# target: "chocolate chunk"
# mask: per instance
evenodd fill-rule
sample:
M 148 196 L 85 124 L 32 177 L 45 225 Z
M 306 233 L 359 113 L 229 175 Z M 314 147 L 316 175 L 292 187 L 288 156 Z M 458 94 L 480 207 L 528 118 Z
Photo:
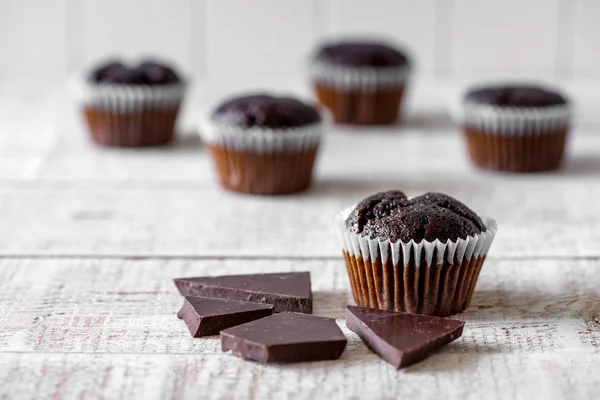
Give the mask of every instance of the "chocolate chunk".
M 199 297 L 185 296 L 184 303 L 181 309 L 177 314 L 178 318 L 183 319 L 193 337 L 199 337 L 219 334 L 221 330 L 242 324 L 271 315 L 273 311 L 272 305 L 231 300 Z
M 290 128 L 308 125 L 315 124 L 321 121 L 321 117 L 316 108 L 293 98 L 285 97 L 277 97 L 265 94 L 251 94 L 234 98 L 226 101 L 217 108 L 213 114 L 213 120 L 223 124 L 236 126 L 246 128 L 252 127 L 271 128 Z
M 395 67 L 408 65 L 409 61 L 406 55 L 397 49 L 383 43 L 373 42 L 345 41 L 341 42 L 326 44 L 320 47 L 315 56 L 318 61 L 334 65 L 339 65 L 347 67 Z
M 347 340 L 333 318 L 318 317 L 299 313 L 285 313 L 275 314 L 275 315 L 221 331 L 221 342 L 223 351 L 231 350 L 236 356 L 264 363 L 271 362 L 297 362 L 327 360 L 332 360 L 340 357 L 346 346 Z
M 245 275 L 236 275 L 212 277 L 199 277 L 174 279 L 175 284 L 182 295 L 189 296 L 209 297 L 271 304 L 275 306 L 274 312 L 291 311 L 312 314 L 312 298 L 310 272 L 295 272 L 293 273 L 280 273 Z
M 380 357 L 397 368 L 403 368 L 422 360 L 438 349 L 460 337 L 463 331 L 464 322 L 436 317 L 405 313 L 401 313 L 354 306 L 348 306 L 346 312 L 346 326 L 353 331 L 364 341 L 366 345 Z
M 444 243 L 448 240 L 455 241 L 459 238 L 464 239 L 468 236 L 478 234 L 486 229 L 479 216 L 462 203 L 452 197 L 439 193 L 429 193 L 408 199 L 402 191 L 386 191 L 370 196 L 361 201 L 346 220 L 346 225 L 351 231 L 375 239 L 408 242 L 412 240 L 418 243 L 424 240 L 432 242 L 437 239 Z
M 527 107 L 546 107 L 567 104 L 567 99 L 560 94 L 545 88 L 537 86 L 525 85 L 503 85 L 501 86 L 493 86 L 476 88 L 468 92 L 466 96 L 466 100 L 479 104 L 485 104 L 498 106 Z

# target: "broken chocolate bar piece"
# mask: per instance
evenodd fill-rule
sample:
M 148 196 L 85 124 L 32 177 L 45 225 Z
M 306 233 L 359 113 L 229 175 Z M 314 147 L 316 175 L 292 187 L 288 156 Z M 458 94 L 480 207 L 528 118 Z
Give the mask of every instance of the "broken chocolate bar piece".
M 274 305 L 274 312 L 292 311 L 290 312 L 312 313 L 312 298 L 310 272 L 294 272 L 292 273 L 280 273 L 245 275 L 236 275 L 212 277 L 199 277 L 174 279 L 175 284 L 182 295 L 218 298 L 270 304 Z
M 242 324 L 271 315 L 273 311 L 272 305 L 231 300 L 199 297 L 185 296 L 184 303 L 181 309 L 177 314 L 178 318 L 183 319 L 193 337 L 199 337 L 219 334 L 221 330 Z
M 297 362 L 327 360 L 331 360 L 339 358 L 346 347 L 347 339 L 336 323 L 334 319 L 303 314 L 285 312 L 221 331 L 221 343 L 223 351 L 231 350 L 236 356 L 264 363 L 273 362 Z
M 422 360 L 438 349 L 460 337 L 465 323 L 461 321 L 429 316 L 380 310 L 369 308 L 353 306 L 348 306 L 346 310 L 346 326 L 360 337 L 366 345 L 380 357 L 397 368 L 403 368 Z

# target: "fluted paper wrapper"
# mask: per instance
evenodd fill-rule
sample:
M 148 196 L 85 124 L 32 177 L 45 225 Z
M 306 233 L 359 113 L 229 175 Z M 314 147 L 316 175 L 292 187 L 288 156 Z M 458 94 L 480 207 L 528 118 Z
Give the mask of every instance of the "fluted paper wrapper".
M 468 307 L 482 267 L 497 230 L 496 222 L 490 218 L 482 218 L 486 227 L 485 231 L 477 235 L 444 243 L 438 240 L 430 242 L 424 240 L 418 243 L 373 239 L 351 232 L 345 225 L 345 220 L 355 207 L 349 207 L 340 213 L 334 222 L 342 244 L 345 260 L 355 302 L 360 306 L 403 312 L 440 316 L 447 316 L 461 312 Z
M 126 113 L 134 111 L 162 109 L 171 109 L 179 106 L 185 93 L 187 84 L 182 82 L 166 85 L 157 85 L 153 86 L 147 85 L 107 84 L 89 82 L 87 78 L 89 72 L 84 72 L 78 74 L 73 77 L 70 83 L 72 91 L 78 101 L 84 105 L 117 113 Z
M 511 172 L 537 172 L 553 170 L 561 166 L 564 155 L 568 131 L 564 129 L 552 133 L 542 134 L 501 135 L 475 129 L 464 125 L 463 130 L 470 159 L 477 167 L 493 170 Z
M 559 167 L 563 158 L 571 116 L 571 108 L 567 105 L 563 105 L 548 107 L 502 107 L 476 104 L 465 102 L 461 119 L 470 157 L 474 164 L 483 168 L 495 170 L 515 172 L 532 172 L 552 170 Z
M 160 86 L 113 84 L 99 84 L 87 81 L 85 73 L 76 75 L 71 82 L 71 90 L 82 108 L 92 137 L 97 144 L 119 147 L 133 147 L 157 145 L 168 142 L 173 138 L 176 118 L 185 93 L 186 82 Z
M 331 111 L 336 123 L 364 125 L 381 125 L 392 124 L 399 119 L 406 82 L 410 71 L 408 66 L 375 68 L 371 67 L 344 67 L 313 61 L 310 67 L 310 72 L 319 101 Z
M 317 152 L 324 127 L 324 122 L 296 128 L 268 129 L 254 127 L 245 129 L 212 121 L 209 117 L 203 117 L 200 122 L 200 136 L 210 150 L 221 185 L 225 188 L 233 191 L 252 194 L 284 194 L 297 192 L 305 189 L 310 185 Z
M 313 80 L 337 87 L 350 89 L 361 88 L 372 89 L 384 87 L 397 87 L 403 85 L 409 75 L 410 69 L 408 66 L 391 67 L 350 67 L 334 65 L 317 61 L 313 61 L 310 66 L 310 73 Z
M 491 134 L 510 136 L 515 135 L 519 136 L 526 135 L 546 135 L 566 130 L 570 124 L 571 112 L 569 105 L 562 105 L 546 107 L 502 107 L 498 106 L 477 104 L 470 102 L 465 102 L 463 108 L 461 117 L 463 125 Z

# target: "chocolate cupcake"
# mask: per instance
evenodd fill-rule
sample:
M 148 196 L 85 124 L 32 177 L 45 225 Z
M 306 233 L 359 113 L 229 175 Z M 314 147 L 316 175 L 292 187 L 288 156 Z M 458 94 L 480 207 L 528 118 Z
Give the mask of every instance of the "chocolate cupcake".
M 311 73 L 315 91 L 320 102 L 332 112 L 335 122 L 344 124 L 367 125 L 383 125 L 392 124 L 399 120 L 404 91 L 409 69 L 409 61 L 406 55 L 392 46 L 377 42 L 343 41 L 323 45 L 313 56 L 311 62 Z
M 201 135 L 211 153 L 221 185 L 225 188 L 237 192 L 268 195 L 293 193 L 304 190 L 310 185 L 315 161 L 323 128 L 323 120 L 317 109 L 294 98 L 273 96 L 265 94 L 249 94 L 228 100 L 218 106 L 209 118 L 202 121 Z
M 420 314 L 447 316 L 461 312 L 468 307 L 481 269 L 498 227 L 493 219 L 480 217 L 458 200 L 440 193 L 429 193 L 409 199 L 401 191 L 386 191 L 368 197 L 355 206 L 341 212 L 336 219 L 336 226 L 342 241 L 344 255 L 355 302 L 360 306 Z
M 487 169 L 515 172 L 533 172 L 551 170 L 559 167 L 562 161 L 570 123 L 571 113 L 568 100 L 559 93 L 538 86 L 504 85 L 477 88 L 468 92 L 463 101 L 462 125 L 471 160 L 476 166 Z
M 134 67 L 128 66 L 118 61 L 111 61 L 95 68 L 82 77 L 78 76 L 75 82 L 75 90 L 82 107 L 84 116 L 92 138 L 97 144 L 116 147 L 139 147 L 160 145 L 169 142 L 173 139 L 176 119 L 185 90 L 185 83 L 174 69 L 162 63 L 154 61 L 145 61 Z

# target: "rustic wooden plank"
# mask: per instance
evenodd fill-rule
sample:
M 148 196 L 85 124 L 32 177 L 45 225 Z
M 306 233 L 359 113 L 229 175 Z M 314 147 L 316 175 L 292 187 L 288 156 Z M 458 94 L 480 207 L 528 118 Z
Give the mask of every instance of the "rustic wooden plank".
M 35 169 L 36 178 L 46 181 L 92 181 L 142 184 L 146 182 L 214 182 L 210 162 L 193 132 L 194 122 L 202 111 L 223 96 L 241 89 L 237 86 L 202 82 L 191 88 L 179 122 L 182 137 L 174 146 L 160 149 L 128 150 L 99 149 L 90 143 L 76 105 L 68 92 L 66 85 L 53 84 L 37 85 L 20 82 L 0 82 L 0 157 L 16 160 L 23 152 L 25 156 L 46 156 Z M 325 142 L 319 165 L 319 175 L 327 180 L 343 175 L 349 177 L 366 172 L 370 179 L 380 175 L 395 176 L 415 175 L 430 176 L 464 175 L 469 179 L 481 179 L 481 173 L 473 170 L 466 159 L 464 146 L 456 127 L 446 113 L 447 98 L 456 88 L 452 86 L 433 85 L 427 82 L 419 82 L 419 90 L 413 90 L 407 123 L 400 127 L 368 129 L 360 128 L 332 127 Z M 600 177 L 600 167 L 596 156 L 600 151 L 600 142 L 595 124 L 577 125 L 573 133 L 570 160 L 562 173 L 551 175 L 559 179 Z M 0 169 L 0 179 L 30 179 L 33 172 L 5 174 Z M 308 95 L 306 87 L 294 82 L 295 91 Z M 577 88 L 578 93 L 587 93 L 586 88 Z
M 42 165 L 45 155 L 48 154 L 57 141 L 58 132 L 50 121 L 55 107 L 50 106 L 51 98 L 56 100 L 61 97 L 56 95 L 57 91 L 55 84 L 44 90 L 31 84 L 25 85 L 12 82 L 0 82 L 0 180 L 15 181 L 32 181 L 39 173 L 39 169 Z
M 38 128 L 0 125 L 0 156 L 3 162 L 0 166 L 0 180 L 34 180 L 49 184 L 68 184 L 75 187 L 90 183 L 114 187 L 150 187 L 175 185 L 185 187 L 216 186 L 214 173 L 209 155 L 194 132 L 184 131 L 173 145 L 162 148 L 140 149 L 111 149 L 95 147 L 82 131 L 56 137 L 53 128 L 45 127 Z M 555 173 L 519 176 L 487 173 L 474 169 L 467 160 L 461 136 L 450 128 L 439 129 L 428 132 L 413 128 L 397 132 L 351 132 L 337 128 L 330 132 L 324 143 L 317 166 L 316 179 L 324 186 L 335 180 L 387 180 L 391 182 L 407 180 L 443 181 L 458 178 L 476 182 L 491 180 L 537 181 L 541 179 L 557 181 L 600 181 L 600 136 L 580 135 L 573 138 L 570 154 L 563 169 Z M 19 134 L 24 132 L 36 131 L 36 136 Z M 7 139 L 14 135 L 18 137 L 18 143 Z
M 459 317 L 467 321 L 464 337 L 429 359 L 404 371 L 398 372 L 372 354 L 353 333 L 344 328 L 349 338 L 348 348 L 339 361 L 293 365 L 265 366 L 240 360 L 220 352 L 218 338 L 192 339 L 174 313 L 182 302 L 169 280 L 175 276 L 292 270 L 311 270 L 315 293 L 315 313 L 336 318 L 343 327 L 343 307 L 350 298 L 342 260 L 305 261 L 285 260 L 153 260 L 3 259 L 0 270 L 0 398 L 38 398 L 41 393 L 51 398 L 232 398 L 396 398 L 400 397 L 477 399 L 482 398 L 594 398 L 600 379 L 596 372 L 600 364 L 600 324 L 594 320 L 600 313 L 600 298 L 596 289 L 600 283 L 600 260 L 490 260 L 484 269 L 471 307 Z
M 421 363 L 402 371 L 397 371 L 364 349 L 361 354 L 345 353 L 340 361 L 308 363 L 294 365 L 266 366 L 241 360 L 229 355 L 134 355 L 130 354 L 110 355 L 75 354 L 3 354 L 0 360 L 0 399 L 37 399 L 41 397 L 57 399 L 234 399 L 387 399 L 408 398 L 431 399 L 510 399 L 523 400 L 540 398 L 547 399 L 595 399 L 600 379 L 597 371 L 600 366 L 600 356 L 588 354 L 461 354 L 442 352 Z
M 179 182 L 193 184 L 214 182 L 209 158 L 193 132 L 194 122 L 201 111 L 221 97 L 234 91 L 235 85 L 226 90 L 220 85 L 208 82 L 200 82 L 191 89 L 179 122 L 181 136 L 174 146 L 159 149 L 125 150 L 100 149 L 90 143 L 76 106 L 65 85 L 37 85 L 20 82 L 0 82 L 0 156 L 8 164 L 0 169 L 0 179 L 58 181 L 93 182 L 142 185 L 146 183 L 168 183 Z M 442 180 L 449 175 L 457 175 L 476 180 L 485 179 L 486 175 L 472 169 L 465 156 L 464 144 L 445 109 L 447 101 L 442 99 L 452 91 L 446 87 L 434 87 L 429 83 L 419 82 L 422 88 L 413 91 L 411 109 L 405 125 L 399 127 L 370 129 L 358 128 L 332 127 L 324 144 L 318 171 L 319 176 L 326 181 L 344 176 L 350 178 L 358 174 L 370 179 L 379 176 L 397 177 L 409 174 L 422 177 L 437 177 Z M 600 166 L 596 156 L 600 151 L 600 143 L 595 126 L 586 124 L 577 127 L 573 133 L 571 156 L 566 168 L 559 174 L 552 174 L 553 179 L 600 178 Z M 295 83 L 296 91 L 309 95 L 304 87 Z M 21 171 L 18 167 L 19 159 L 24 159 L 26 163 Z
M 171 353 L 183 354 L 220 353 L 218 338 L 202 340 L 191 339 L 183 323 L 174 316 L 182 302 L 171 280 L 175 277 L 187 276 L 309 270 L 312 276 L 315 314 L 334 318 L 343 326 L 344 306 L 352 301 L 342 257 L 336 260 L 154 260 L 4 259 L 0 264 L 0 352 Z M 600 260 L 488 260 L 470 308 L 459 316 L 467 321 L 464 337 L 447 352 L 519 354 L 532 353 L 577 354 L 600 353 L 600 323 L 594 321 L 600 314 Z M 356 339 L 348 348 L 349 354 L 363 354 L 362 345 Z
M 409 176 L 413 179 L 432 179 L 443 180 L 456 177 L 477 181 L 490 179 L 521 180 L 536 180 L 540 178 L 561 180 L 600 179 L 600 136 L 579 134 L 573 136 L 566 166 L 557 173 L 540 174 L 523 176 L 485 173 L 473 168 L 468 161 L 463 140 L 457 129 L 451 126 L 428 126 L 426 121 L 417 121 L 408 127 L 367 130 L 363 128 L 355 129 L 332 127 L 325 138 L 318 162 L 316 176 L 326 181 L 342 177 L 349 180 L 357 176 L 375 181 L 378 177 L 401 180 Z M 90 181 L 102 183 L 130 183 L 140 187 L 151 183 L 214 184 L 215 180 L 210 157 L 193 131 L 184 131 L 172 146 L 152 149 L 113 149 L 99 148 L 90 143 L 82 127 L 70 134 L 61 136 L 60 143 L 46 157 L 37 177 L 41 181 Z
M 496 218 L 499 224 L 499 232 L 489 257 L 584 256 L 599 256 L 600 248 L 591 244 L 600 242 L 600 215 L 597 211 L 597 200 L 600 195 L 600 186 L 568 181 L 491 179 L 487 182 L 473 182 L 455 177 L 444 182 L 433 180 L 380 180 L 359 178 L 322 181 L 310 191 L 299 196 L 265 197 L 235 195 L 218 190 L 211 186 L 185 189 L 164 187 L 153 189 L 104 188 L 94 184 L 76 188 L 65 186 L 0 189 L 0 255 L 207 256 L 338 256 L 340 248 L 332 222 L 335 215 L 343 208 L 376 191 L 394 188 L 403 189 L 410 195 L 431 191 L 442 191 L 459 198 L 479 212 Z
M 59 132 L 55 124 L 58 119 L 62 120 L 63 113 L 58 111 L 66 108 L 64 89 L 63 85 L 51 84 L 38 84 L 8 81 L 0 81 L 0 154 L 15 154 L 35 150 L 49 150 L 56 142 Z
M 0 179 L 14 181 L 31 181 L 35 179 L 43 162 L 43 156 L 32 154 L 22 154 L 16 155 L 2 154 L 0 157 Z
M 203 341 L 191 340 L 183 325 L 174 315 L 183 303 L 172 282 L 173 278 L 180 276 L 296 270 L 310 270 L 315 274 L 319 268 L 323 268 L 313 280 L 313 289 L 316 297 L 315 312 L 325 316 L 340 317 L 347 300 L 345 271 L 339 262 L 310 262 L 304 264 L 289 260 L 271 261 L 212 260 L 200 261 L 152 260 L 137 261 L 109 260 L 74 260 L 5 260 L 0 287 L 0 351 L 30 351 L 171 352 L 217 352 L 219 343 L 214 339 Z M 39 281 L 33 274 L 43 275 L 45 280 Z
M 329 132 L 324 145 L 315 188 L 303 195 L 277 198 L 260 198 L 225 194 L 216 188 L 206 153 L 187 129 L 200 108 L 226 92 L 221 85 L 200 85 L 185 108 L 182 125 L 186 138 L 170 148 L 135 151 L 98 150 L 89 143 L 65 88 L 0 83 L 0 221 L 0 375 L 0 399 L 52 397 L 57 398 L 312 398 L 431 397 L 482 398 L 594 398 L 597 394 L 600 344 L 599 247 L 600 215 L 596 210 L 600 173 L 600 139 L 593 124 L 597 115 L 584 106 L 573 139 L 569 164 L 559 173 L 533 175 L 503 175 L 475 172 L 469 165 L 459 136 L 443 111 L 448 88 L 418 87 L 406 127 L 371 131 L 342 128 Z M 393 187 L 404 189 L 411 195 L 434 189 L 457 196 L 478 211 L 497 217 L 501 230 L 485 267 L 471 307 L 460 317 L 468 321 L 464 337 L 434 357 L 404 372 L 397 372 L 369 352 L 358 338 L 343 327 L 343 307 L 351 298 L 331 219 L 340 208 L 372 192 Z M 316 314 L 335 317 L 350 339 L 348 350 L 339 362 L 264 367 L 220 353 L 218 338 L 192 339 L 174 315 L 181 301 L 170 281 L 173 276 L 309 269 L 313 275 Z M 192 256 L 188 259 L 122 260 L 113 256 Z M 62 256 L 55 259 L 21 258 L 27 256 Z M 588 87 L 583 94 L 598 97 Z

